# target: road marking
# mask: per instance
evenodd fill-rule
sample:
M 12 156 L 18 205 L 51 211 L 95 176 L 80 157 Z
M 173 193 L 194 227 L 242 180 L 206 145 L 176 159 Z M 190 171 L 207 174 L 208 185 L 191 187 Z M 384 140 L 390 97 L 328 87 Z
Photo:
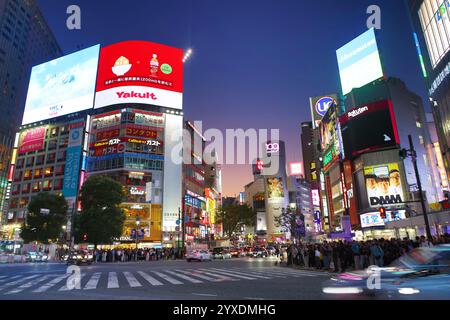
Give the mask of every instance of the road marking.
M 8 278 L 8 276 L 5 276 L 6 278 L 0 280 L 0 282 L 12 280 L 22 277 L 22 275 L 15 275 L 17 276 L 13 276 Z
M 91 290 L 96 289 L 101 275 L 101 273 L 99 272 L 93 274 L 87 283 L 84 288 L 84 290 Z
M 123 272 L 124 275 L 128 282 L 131 288 L 132 287 L 142 287 L 142 286 L 139 282 L 131 272 Z
M 155 286 L 159 286 L 164 284 L 162 283 L 153 277 L 142 271 L 138 271 L 138 274 L 142 277 L 148 282 L 152 285 Z
M 246 269 L 244 272 L 240 270 L 230 270 L 215 268 L 213 269 L 224 271 L 228 273 L 232 273 L 241 274 L 241 275 L 253 277 L 265 279 L 272 279 L 272 277 L 265 275 L 260 275 L 250 272 L 252 273 L 248 273 Z
M 193 283 L 203 283 L 203 281 L 192 278 L 188 276 L 171 271 L 167 270 L 165 270 L 165 272 L 176 276 L 180 278 L 184 279 Z
M 266 300 L 263 298 L 249 297 L 244 297 L 244 299 L 251 300 Z
M 32 275 L 18 280 L 11 282 L 3 284 L 5 285 L 0 286 L 0 291 L 8 287 L 19 284 L 28 280 L 35 278 L 39 276 L 39 274 L 35 275 Z
M 77 288 L 69 289 L 67 286 L 67 280 L 65 285 L 64 283 L 64 286 L 59 289 L 58 291 L 65 291 L 78 290 Z M 82 279 L 87 275 L 85 274 L 81 274 L 80 277 L 80 289 L 81 287 L 81 283 Z M 68 274 L 68 276 L 73 276 L 73 274 Z
M 209 277 L 203 274 L 208 274 L 208 273 L 197 271 L 192 272 L 185 270 L 180 270 L 178 269 L 174 271 L 186 274 L 202 279 L 213 282 L 220 282 L 224 280 L 222 277 L 221 279 L 213 278 Z M 217 278 L 217 275 L 216 276 Z
M 108 277 L 108 282 L 107 287 L 108 289 L 113 288 L 119 288 L 118 278 L 117 277 L 117 273 L 115 272 L 109 272 Z
M 184 283 L 171 277 L 159 272 L 153 271 L 152 272 L 154 273 L 165 280 L 175 285 L 183 284 Z
M 213 271 L 218 273 L 225 274 L 229 276 L 235 277 L 248 280 L 256 280 L 256 278 L 254 278 L 247 276 L 242 275 L 234 273 L 230 271 L 223 271 L 219 269 L 214 269 Z
M 212 294 L 208 294 L 196 293 L 192 293 L 192 295 L 203 296 L 213 297 L 217 297 L 219 295 Z
M 4 294 L 13 294 L 21 292 L 24 290 L 29 288 L 49 278 L 49 274 L 45 276 L 41 277 L 28 282 L 28 283 L 23 284 L 15 289 L 7 292 Z
M 65 274 L 63 275 L 58 277 L 52 280 L 46 284 L 33 291 L 35 293 L 39 293 L 47 291 L 49 289 L 57 284 L 61 281 L 69 276 L 69 274 Z
M 269 275 L 270 277 L 281 278 L 287 278 L 287 275 L 280 275 L 280 274 L 267 271 L 259 271 L 259 269 L 248 269 L 252 272 L 259 274 L 265 275 Z

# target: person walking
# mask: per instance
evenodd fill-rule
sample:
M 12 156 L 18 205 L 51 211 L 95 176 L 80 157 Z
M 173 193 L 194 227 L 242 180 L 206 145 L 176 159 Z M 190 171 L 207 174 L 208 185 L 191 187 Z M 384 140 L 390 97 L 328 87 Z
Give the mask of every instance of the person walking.
M 359 270 L 360 266 L 360 261 L 361 249 L 359 243 L 355 241 L 353 241 L 352 244 L 351 249 L 353 256 L 354 264 L 354 268 L 355 270 Z
M 374 240 L 370 248 L 371 254 L 374 260 L 374 264 L 380 267 L 383 267 L 383 257 L 384 253 L 378 242 L 378 241 Z

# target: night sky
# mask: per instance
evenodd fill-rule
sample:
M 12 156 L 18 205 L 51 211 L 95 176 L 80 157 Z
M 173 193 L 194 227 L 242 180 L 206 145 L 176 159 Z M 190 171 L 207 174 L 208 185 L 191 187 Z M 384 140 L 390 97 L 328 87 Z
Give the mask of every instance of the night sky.
M 282 139 L 286 141 L 288 161 L 301 161 L 300 122 L 311 120 L 308 97 L 338 92 L 339 80 L 335 50 L 367 30 L 366 23 L 368 6 L 374 4 L 379 5 L 382 12 L 382 21 L 379 44 L 387 74 L 403 79 L 411 90 L 426 98 L 426 93 L 412 37 L 412 32 L 403 0 L 271 0 L 130 0 L 126 1 L 94 0 L 77 1 L 69 0 L 38 0 L 43 13 L 65 54 L 99 43 L 105 45 L 124 40 L 147 40 L 194 51 L 184 70 L 184 110 L 186 120 L 203 120 L 203 129 L 216 128 L 223 130 L 227 128 L 279 128 Z M 223 187 L 225 195 L 234 195 L 243 190 L 243 186 L 252 180 L 251 166 L 236 165 L 223 167 Z M 67 30 L 66 25 L 66 9 L 71 3 L 81 6 L 82 20 L 81 30 Z

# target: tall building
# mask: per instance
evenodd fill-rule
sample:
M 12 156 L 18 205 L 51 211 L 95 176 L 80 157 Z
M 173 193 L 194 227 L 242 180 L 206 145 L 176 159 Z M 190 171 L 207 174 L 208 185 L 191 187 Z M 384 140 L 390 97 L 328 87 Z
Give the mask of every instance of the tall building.
M 58 44 L 34 0 L 21 1 L 17 0 L 0 0 L 0 26 L 1 30 L 0 41 L 0 112 L 2 116 L 0 120 L 0 226 L 2 222 L 2 217 L 6 210 L 7 175 L 15 136 L 22 119 L 26 92 L 31 66 L 57 57 L 62 54 Z
M 305 170 L 305 178 L 310 184 L 313 180 L 312 175 L 316 176 L 315 165 L 315 151 L 317 147 L 314 143 L 314 135 L 312 122 L 302 122 L 301 125 L 301 141 L 303 161 L 304 166 Z
M 177 229 L 182 215 L 182 147 L 183 125 L 182 96 L 183 50 L 145 41 L 126 41 L 103 47 L 96 45 L 33 68 L 21 128 L 16 136 L 10 170 L 11 196 L 11 207 L 7 215 L 7 226 L 20 226 L 26 217 L 26 204 L 38 191 L 47 191 L 62 194 L 69 203 L 67 231 L 71 232 L 71 220 L 81 207 L 78 198 L 81 187 L 86 178 L 93 175 L 104 175 L 119 181 L 125 189 L 126 197 L 121 206 L 125 213 L 126 219 L 122 236 L 114 240 L 123 244 L 134 244 L 133 235 L 137 234 L 142 246 L 178 246 L 182 234 Z M 136 219 L 140 218 L 140 229 L 136 230 Z
M 450 177 L 450 30 L 450 2 L 442 0 L 408 0 L 407 4 L 411 20 L 413 30 L 412 39 L 415 43 L 424 81 L 427 87 L 438 136 L 439 140 L 439 146 L 447 173 L 447 177 Z

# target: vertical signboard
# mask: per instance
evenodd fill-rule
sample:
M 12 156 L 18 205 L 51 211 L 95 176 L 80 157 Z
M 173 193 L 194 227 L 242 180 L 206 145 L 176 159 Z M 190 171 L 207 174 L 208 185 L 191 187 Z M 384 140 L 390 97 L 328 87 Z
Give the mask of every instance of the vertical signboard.
M 75 199 L 77 195 L 78 189 L 78 180 L 80 169 L 81 163 L 82 144 L 84 133 L 84 122 L 79 122 L 70 125 L 70 129 L 68 147 L 66 153 L 66 160 L 64 174 L 63 188 L 62 193 L 66 199 L 71 198 Z

